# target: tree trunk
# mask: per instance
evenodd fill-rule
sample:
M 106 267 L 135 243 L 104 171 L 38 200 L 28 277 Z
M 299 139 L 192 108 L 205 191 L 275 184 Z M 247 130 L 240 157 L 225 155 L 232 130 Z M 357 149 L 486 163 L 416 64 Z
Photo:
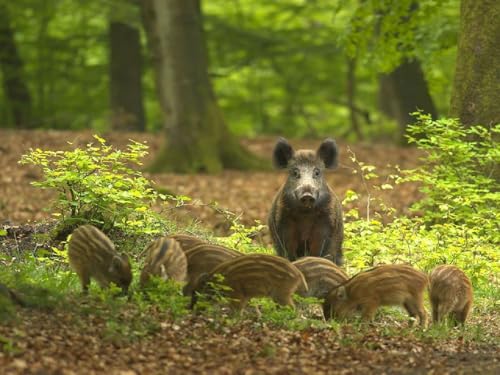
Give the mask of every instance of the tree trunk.
M 32 114 L 32 99 L 26 83 L 23 76 L 23 62 L 19 54 L 15 43 L 14 32 L 11 26 L 8 10 L 5 5 L 0 5 L 0 67 L 3 78 L 3 86 L 5 94 L 11 113 L 13 122 L 16 126 L 29 128 L 34 126 L 31 116 Z
M 140 37 L 139 30 L 125 23 L 115 21 L 111 21 L 109 25 L 110 59 L 109 65 L 110 73 L 110 102 L 112 114 L 111 122 L 114 129 L 144 131 L 145 129 L 145 117 L 143 103 L 143 94 L 141 80 L 142 70 Z
M 500 70 L 499 66 L 500 58 L 500 0 L 461 0 L 461 24 L 458 45 L 456 69 L 450 111 L 451 116 L 459 118 L 464 125 L 482 124 L 486 126 L 500 123 Z
M 396 120 L 399 126 L 400 142 L 406 144 L 405 134 L 407 125 L 413 122 L 413 117 L 409 114 L 419 109 L 435 118 L 437 117 L 437 112 L 429 92 L 422 69 L 418 60 L 415 59 L 411 61 L 405 60 L 393 71 L 381 77 L 379 83 L 379 107 L 383 113 Z
M 346 89 L 347 95 L 347 101 L 350 113 L 351 128 L 355 133 L 358 140 L 362 140 L 363 136 L 358 119 L 358 113 L 356 110 L 356 106 L 355 102 L 356 96 L 356 58 L 348 58 L 347 65 L 347 85 Z
M 165 117 L 166 141 L 151 169 L 155 171 L 172 171 L 182 173 L 191 173 L 202 172 L 213 173 L 225 168 L 246 169 L 262 166 L 262 162 L 243 148 L 229 132 L 217 103 L 208 74 L 208 62 L 199 0 L 142 0 L 143 20 L 153 54 L 153 58 L 156 74 L 156 82 L 161 106 Z

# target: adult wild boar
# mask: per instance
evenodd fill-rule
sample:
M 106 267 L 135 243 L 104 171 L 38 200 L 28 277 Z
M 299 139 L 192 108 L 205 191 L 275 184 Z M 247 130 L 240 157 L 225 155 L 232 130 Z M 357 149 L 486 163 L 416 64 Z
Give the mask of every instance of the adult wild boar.
M 341 203 L 326 181 L 324 176 L 325 170 L 336 168 L 338 161 L 338 150 L 335 142 L 331 139 L 325 139 L 316 151 L 312 150 L 294 150 L 287 140 L 280 138 L 276 143 L 273 153 L 273 161 L 275 168 L 288 170 L 288 178 L 275 196 L 268 219 L 268 223 L 272 237 L 276 253 L 292 261 L 305 256 L 327 257 L 341 267 L 343 263 L 342 243 L 343 239 L 343 221 Z

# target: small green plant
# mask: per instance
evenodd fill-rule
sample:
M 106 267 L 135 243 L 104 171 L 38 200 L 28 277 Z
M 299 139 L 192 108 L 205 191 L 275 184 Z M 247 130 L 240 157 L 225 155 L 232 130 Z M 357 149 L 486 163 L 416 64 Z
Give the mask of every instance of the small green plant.
M 142 338 L 159 329 L 159 318 L 156 313 L 156 305 L 152 304 L 151 301 L 143 298 L 142 294 L 136 293 L 130 296 L 123 295 L 122 290 L 112 283 L 108 289 L 102 289 L 98 287 L 91 288 L 90 298 L 86 301 L 90 306 L 81 305 L 75 310 L 81 314 L 90 313 L 97 315 L 105 322 L 102 334 L 103 339 L 118 344 L 135 341 Z
M 44 151 L 40 149 L 32 150 L 20 160 L 20 164 L 31 164 L 42 168 L 43 180 L 32 183 L 39 188 L 55 190 L 59 196 L 52 206 L 53 215 L 59 219 L 63 227 L 73 227 L 80 224 L 90 223 L 106 230 L 116 227 L 121 229 L 126 233 L 134 234 L 139 233 L 146 234 L 163 232 L 164 224 L 162 218 L 151 209 L 151 205 L 159 198 L 158 193 L 151 187 L 151 183 L 142 176 L 141 172 L 130 168 L 131 164 L 142 165 L 141 160 L 147 153 L 147 146 L 139 142 L 131 141 L 126 151 L 117 150 L 106 144 L 103 138 L 94 136 L 98 144 L 87 144 L 84 149 L 77 148 L 71 151 Z
M 113 283 L 110 283 L 109 287 L 105 288 L 97 287 L 91 289 L 91 295 L 97 297 L 99 301 L 109 306 L 112 311 L 116 312 L 120 310 L 124 305 L 127 301 L 127 296 L 123 293 L 122 289 Z
M 139 305 L 129 304 L 125 304 L 120 311 L 113 311 L 105 310 L 110 306 L 101 304 L 94 307 L 103 310 L 99 312 L 101 318 L 105 319 L 105 324 L 102 333 L 103 339 L 119 345 L 120 344 L 135 341 L 145 337 L 158 330 L 160 325 L 158 317 L 152 317 L 148 310 L 140 310 Z
M 0 320 L 2 321 L 6 321 L 13 318 L 15 315 L 15 309 L 14 304 L 8 296 L 1 293 L 1 290 L 0 293 Z
M 320 320 L 309 317 L 308 310 L 318 304 L 319 300 L 315 298 L 303 298 L 295 294 L 293 298 L 296 304 L 295 308 L 288 306 L 282 306 L 267 298 L 253 298 L 248 305 L 257 308 L 260 313 L 259 320 L 264 323 L 276 328 L 283 328 L 291 330 L 300 330 L 312 327 L 326 327 L 327 325 Z
M 166 312 L 175 320 L 182 318 L 188 314 L 187 305 L 188 307 L 189 298 L 182 295 L 182 291 L 181 284 L 172 280 L 165 281 L 157 276 L 152 276 L 148 282 L 147 286 L 144 290 L 144 294 L 136 293 L 133 298 L 134 301 L 139 303 L 142 301 L 146 301 L 155 306 L 155 308 L 162 312 Z
M 261 224 L 257 219 L 254 226 L 246 226 L 243 224 L 236 218 L 232 222 L 230 229 L 232 233 L 227 237 L 221 237 L 217 238 L 218 242 L 222 243 L 224 245 L 242 252 L 247 253 L 267 253 L 271 252 L 270 249 L 266 249 L 255 245 L 252 242 L 252 237 L 261 232 L 267 227 Z
M 14 355 L 22 353 L 22 349 L 18 348 L 14 340 L 4 337 L 0 335 L 0 343 L 1 351 L 5 353 L 10 355 Z
M 265 343 L 262 347 L 258 354 L 260 356 L 266 358 L 274 358 L 276 354 L 276 350 L 277 352 L 276 346 L 269 343 Z
M 227 297 L 228 293 L 233 289 L 229 286 L 224 284 L 224 276 L 220 274 L 214 274 L 213 279 L 207 282 L 202 291 L 197 291 L 197 309 L 207 311 L 209 315 L 217 315 L 219 311 L 221 306 L 226 306 L 234 302 L 232 299 Z

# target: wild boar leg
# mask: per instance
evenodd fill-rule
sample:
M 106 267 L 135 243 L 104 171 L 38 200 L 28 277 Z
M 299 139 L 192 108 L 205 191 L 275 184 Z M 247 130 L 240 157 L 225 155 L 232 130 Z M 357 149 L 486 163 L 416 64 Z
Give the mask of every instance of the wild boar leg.
M 414 301 L 405 301 L 404 306 L 411 318 L 419 317 L 418 318 L 421 326 L 425 326 L 426 324 L 426 315 L 427 315 L 424 308 L 416 302 Z M 413 320 L 410 320 L 410 325 L 414 324 Z
M 414 317 L 415 319 L 418 313 L 416 306 L 410 302 L 405 302 L 403 305 L 405 309 L 408 313 L 410 317 L 411 318 L 413 318 L 413 319 L 410 319 L 410 325 L 414 325 Z
M 446 317 L 448 313 L 449 309 L 449 308 L 446 303 L 440 302 L 437 306 L 436 308 L 437 310 L 438 321 L 446 320 Z
M 440 321 L 439 308 L 439 304 L 437 301 L 432 303 L 432 317 L 433 323 L 437 323 Z
M 239 311 L 241 315 L 243 311 L 247 304 L 249 300 L 247 297 L 240 297 L 233 299 L 231 302 L 232 307 L 238 310 L 240 310 Z
M 472 305 L 472 301 L 468 301 L 462 310 L 460 314 L 460 320 L 462 324 L 464 324 L 470 311 L 471 305 Z
M 293 307 L 291 308 L 295 308 L 295 306 L 291 295 L 289 294 L 287 295 L 275 295 L 273 298 L 274 301 L 279 304 L 283 306 L 287 306 L 286 305 Z
M 368 304 L 366 304 L 361 307 L 362 311 L 362 319 L 364 320 L 371 321 L 374 319 L 376 311 L 377 311 L 377 306 Z
M 427 313 L 425 309 L 426 308 L 420 307 L 418 311 L 419 323 L 420 321 L 420 326 L 425 328 L 427 325 Z
M 83 294 L 88 294 L 88 291 L 90 283 L 90 276 L 88 272 L 87 272 L 84 271 L 79 273 L 79 278 L 81 283 L 82 289 Z
M 331 306 L 325 299 L 325 301 L 323 304 L 323 315 L 326 320 L 331 319 L 332 317 Z

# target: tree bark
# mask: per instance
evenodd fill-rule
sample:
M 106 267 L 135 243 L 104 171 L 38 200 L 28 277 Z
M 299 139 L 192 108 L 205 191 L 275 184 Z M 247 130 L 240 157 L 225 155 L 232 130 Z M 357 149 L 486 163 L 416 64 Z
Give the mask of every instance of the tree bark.
M 138 29 L 125 23 L 115 21 L 111 21 L 109 25 L 110 58 L 109 62 L 110 76 L 110 102 L 112 115 L 111 119 L 112 127 L 119 130 L 128 130 L 145 131 L 145 116 L 143 104 L 143 95 L 141 79 L 142 73 L 142 63 L 140 38 L 140 34 Z
M 153 59 L 156 75 L 156 81 L 161 107 L 164 114 L 166 131 L 166 141 L 158 156 L 151 167 L 152 171 L 172 171 L 182 173 L 192 173 L 201 172 L 214 173 L 224 168 L 247 169 L 262 166 L 262 162 L 242 147 L 237 140 L 228 130 L 216 100 L 208 74 L 208 61 L 202 23 L 200 4 L 198 0 L 142 0 L 143 20 L 153 54 Z
M 388 74 L 381 76 L 379 83 L 379 107 L 383 113 L 396 120 L 399 128 L 399 136 L 401 144 L 406 144 L 405 134 L 407 125 L 414 121 L 410 113 L 419 110 L 429 114 L 435 119 L 437 116 L 437 111 L 431 96 L 419 61 L 415 59 L 411 60 L 405 60 L 394 70 Z
M 0 68 L 2 73 L 5 96 L 9 105 L 13 123 L 19 127 L 29 128 L 34 126 L 32 119 L 32 99 L 27 85 L 24 79 L 23 66 L 23 62 L 16 46 L 14 35 L 14 31 L 11 26 L 8 10 L 5 5 L 0 5 Z
M 451 102 L 450 115 L 459 118 L 464 125 L 470 125 L 479 124 L 487 126 L 500 123 L 500 70 L 499 66 L 500 58 L 500 0 L 461 0 L 461 22 L 458 46 L 456 70 Z

